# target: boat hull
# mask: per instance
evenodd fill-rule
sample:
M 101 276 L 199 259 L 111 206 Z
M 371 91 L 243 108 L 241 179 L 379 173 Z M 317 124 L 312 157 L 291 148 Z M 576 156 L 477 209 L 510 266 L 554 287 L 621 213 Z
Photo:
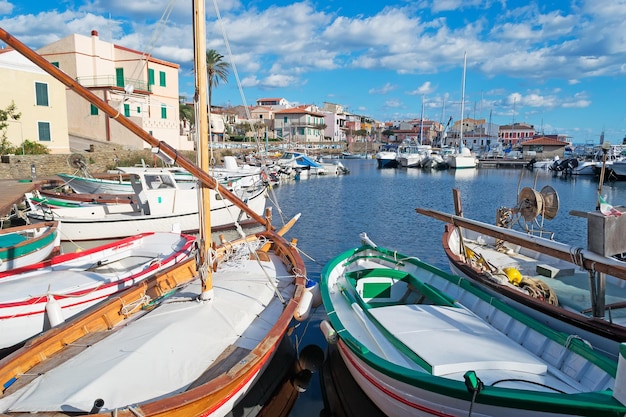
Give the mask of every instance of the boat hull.
M 54 209 L 39 206 L 37 210 L 31 210 L 28 215 L 32 222 L 47 222 L 53 220 L 59 220 L 63 225 L 61 239 L 65 241 L 77 241 L 111 239 L 120 238 L 152 231 L 160 232 L 181 231 L 194 234 L 199 228 L 199 217 L 195 190 L 187 190 L 194 195 L 186 204 L 179 204 L 180 208 L 172 212 L 157 214 L 145 214 L 143 210 L 138 210 L 130 203 L 110 204 L 93 204 L 79 207 Z M 242 209 L 224 199 L 216 201 L 210 211 L 213 228 L 225 227 L 249 218 Z M 250 193 L 245 192 L 248 197 L 243 200 L 254 212 L 261 214 L 265 209 L 267 197 L 266 190 L 262 188 Z
M 192 259 L 182 262 L 96 306 L 55 329 L 31 340 L 23 347 L 0 361 L 0 379 L 7 382 L 7 374 L 13 373 L 17 363 L 30 366 L 50 360 L 59 363 L 57 368 L 45 370 L 44 382 L 22 375 L 6 385 L 0 399 L 0 410 L 8 415 L 18 414 L 41 401 L 48 403 L 43 409 L 56 409 L 56 415 L 74 415 L 72 411 L 87 413 L 95 396 L 106 400 L 99 416 L 109 416 L 113 412 L 119 416 L 224 416 L 247 393 L 267 367 L 286 333 L 304 291 L 305 275 L 293 276 L 294 269 L 304 274 L 304 265 L 296 250 L 274 232 L 265 232 L 258 235 L 258 241 L 252 235 L 216 250 L 220 258 L 243 248 L 260 247 L 259 259 L 244 259 L 245 268 L 240 265 L 220 265 L 213 276 L 214 299 L 206 303 L 198 302 L 197 298 L 201 285 Z M 137 300 L 147 297 L 155 304 L 146 312 L 136 309 L 132 312 L 123 306 L 135 305 Z M 25 396 L 19 395 L 18 391 L 32 381 L 38 384 L 36 390 Z M 68 354 L 63 348 L 69 345 L 75 346 L 76 353 L 72 360 L 65 362 Z M 50 399 L 49 395 L 58 395 L 69 395 L 67 400 Z M 119 352 L 113 359 L 104 352 Z M 72 375 L 79 380 L 69 383 L 68 375 Z M 120 308 L 128 312 L 127 317 L 119 314 Z M 92 341 L 88 349 L 82 338 Z M 63 381 L 61 391 L 56 380 Z
M 514 266 L 525 276 L 546 283 L 554 293 L 558 303 L 554 304 L 539 296 L 533 297 L 527 292 L 521 291 L 519 286 L 511 285 L 507 280 L 498 281 L 486 273 L 481 265 L 466 262 L 466 257 L 460 255 L 459 251 L 460 245 L 458 229 L 446 224 L 442 239 L 444 249 L 452 272 L 467 278 L 480 285 L 494 297 L 508 304 L 527 315 L 553 328 L 566 334 L 584 339 L 596 349 L 613 358 L 617 358 L 620 343 L 626 342 L 626 318 L 616 309 L 610 319 L 608 310 L 606 320 L 595 318 L 583 311 L 591 306 L 587 274 L 579 271 L 577 266 L 528 249 L 521 248 L 516 251 L 510 251 L 509 257 L 505 253 L 488 250 L 486 245 L 476 245 L 477 240 L 488 244 L 494 239 L 464 229 L 464 247 L 481 256 L 494 267 L 504 268 Z M 626 290 L 610 280 L 606 284 L 607 292 L 614 301 L 621 299 L 626 301 Z M 547 272 L 550 267 L 555 271 L 560 271 L 558 277 L 550 278 L 537 273 L 537 267 L 543 265 Z M 577 283 L 585 283 L 583 287 L 573 286 Z
M 578 340 L 566 341 L 564 336 L 508 307 L 465 279 L 447 274 L 416 259 L 387 249 L 368 245 L 342 253 L 327 264 L 322 271 L 322 297 L 341 355 L 355 381 L 382 412 L 389 416 L 466 416 L 473 413 L 484 416 L 524 416 L 609 415 L 613 412 L 624 413 L 626 407 L 613 398 L 607 398 L 605 389 L 613 386 L 611 367 L 605 368 L 609 363 L 616 364 Z M 578 381 L 586 379 L 582 374 L 594 369 L 595 378 L 608 371 L 607 385 L 569 385 L 569 378 L 561 379 L 559 358 L 570 357 L 568 364 L 578 364 L 567 370 L 567 374 Z M 485 382 L 475 397 L 469 392 L 464 379 L 470 369 Z M 440 301 L 430 292 L 434 290 L 442 297 Z M 435 297 L 423 303 L 422 298 Z M 466 332 L 469 337 L 459 336 Z
M 136 284 L 152 275 L 188 258 L 192 252 L 194 237 L 172 233 L 148 233 L 90 249 L 83 252 L 59 255 L 47 261 L 11 271 L 0 275 L 0 332 L 3 336 L 0 340 L 0 349 L 8 348 L 53 326 L 56 321 L 62 322 L 108 297 Z
M 44 260 L 59 250 L 60 244 L 60 226 L 58 222 L 54 221 L 43 224 L 18 226 L 4 229 L 0 232 L 0 272 L 8 271 L 14 269 L 19 268 Z

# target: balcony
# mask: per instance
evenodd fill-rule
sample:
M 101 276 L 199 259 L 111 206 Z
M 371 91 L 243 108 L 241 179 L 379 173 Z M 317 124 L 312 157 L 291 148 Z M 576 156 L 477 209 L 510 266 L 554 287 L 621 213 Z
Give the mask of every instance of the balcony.
M 124 85 L 118 85 L 116 77 L 113 74 L 108 76 L 99 76 L 77 77 L 77 80 L 82 86 L 90 88 L 97 87 L 123 87 L 127 85 L 132 85 L 135 91 L 141 90 L 142 91 L 151 91 L 151 86 L 145 81 L 137 79 L 130 79 L 124 78 Z

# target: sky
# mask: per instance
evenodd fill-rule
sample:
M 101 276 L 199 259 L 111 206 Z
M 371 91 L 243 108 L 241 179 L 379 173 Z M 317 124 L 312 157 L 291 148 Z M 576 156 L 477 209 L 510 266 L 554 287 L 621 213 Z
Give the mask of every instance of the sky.
M 461 115 L 498 124 L 529 123 L 540 133 L 565 135 L 575 143 L 599 143 L 602 132 L 606 141 L 621 144 L 626 135 L 626 29 L 626 0 L 326 0 L 322 1 L 207 0 L 207 48 L 216 50 L 232 65 L 228 82 L 220 82 L 213 92 L 212 104 L 223 106 L 252 105 L 260 98 L 284 98 L 294 104 L 314 104 L 322 107 L 325 102 L 343 105 L 346 111 L 382 121 L 408 120 L 421 117 L 437 121 L 459 120 Z M 101 39 L 180 64 L 180 95 L 193 97 L 191 6 L 190 0 L 0 0 L 0 26 L 34 50 L 76 32 L 87 36 L 96 29 Z

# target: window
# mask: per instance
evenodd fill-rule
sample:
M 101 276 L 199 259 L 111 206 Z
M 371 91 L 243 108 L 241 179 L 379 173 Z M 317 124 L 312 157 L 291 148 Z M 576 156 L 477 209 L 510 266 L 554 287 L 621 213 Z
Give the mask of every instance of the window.
M 126 103 L 124 105 L 124 116 L 129 117 L 130 117 L 130 105 Z
M 155 77 L 154 70 L 152 69 L 148 69 L 148 85 L 151 86 L 155 84 Z
M 159 74 L 159 85 L 162 87 L 166 87 L 166 73 L 162 71 L 160 71 Z
M 116 86 L 119 87 L 123 87 L 125 86 L 124 79 L 124 72 L 123 68 L 116 68 Z
M 48 95 L 48 85 L 44 83 L 36 82 L 35 83 L 36 101 L 36 105 L 41 106 L 49 106 Z
M 137 114 L 140 114 L 141 112 L 141 106 L 137 106 L 136 110 Z
M 166 119 L 167 117 L 167 107 L 164 105 L 162 105 L 161 108 L 161 117 L 162 119 Z
M 38 137 L 39 141 L 51 141 L 51 137 L 50 124 L 49 122 L 38 122 Z
M 98 108 L 92 104 L 90 106 L 90 115 L 98 115 Z
M 59 62 L 51 62 L 52 65 L 58 68 L 60 68 L 59 66 Z

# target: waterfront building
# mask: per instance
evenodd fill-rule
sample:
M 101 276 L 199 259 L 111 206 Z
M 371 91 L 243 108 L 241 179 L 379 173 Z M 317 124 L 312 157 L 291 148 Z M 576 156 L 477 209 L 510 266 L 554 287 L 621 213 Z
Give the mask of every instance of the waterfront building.
M 513 147 L 521 144 L 522 143 L 535 137 L 536 133 L 534 126 L 526 123 L 512 123 L 514 124 L 500 126 L 498 134 L 499 139 L 505 147 Z
M 14 120 L 10 118 L 6 121 L 7 127 L 5 131 L 7 139 L 13 146 L 21 146 L 26 140 L 44 145 L 53 154 L 69 153 L 69 141 L 67 121 L 66 90 L 64 85 L 15 50 L 3 48 L 0 52 L 0 77 L 3 81 L 0 88 L 0 107 L 4 110 L 13 103 L 16 107 L 16 114 L 20 114 L 19 120 Z
M 300 144 L 312 142 L 322 142 L 325 125 L 323 113 L 311 110 L 309 106 L 299 106 L 277 111 L 274 114 L 275 120 L 274 122 L 276 134 L 285 141 L 294 144 Z
M 194 140 L 189 136 L 181 136 L 179 116 L 179 86 L 178 77 L 179 65 L 154 58 L 148 54 L 104 41 L 99 38 L 98 32 L 93 30 L 90 37 L 78 34 L 73 34 L 40 48 L 38 53 L 109 104 L 136 123 L 149 133 L 179 150 L 194 150 Z M 68 133 L 73 136 L 94 140 L 118 143 L 140 149 L 149 146 L 134 134 L 78 95 L 68 89 L 67 97 L 68 119 Z

